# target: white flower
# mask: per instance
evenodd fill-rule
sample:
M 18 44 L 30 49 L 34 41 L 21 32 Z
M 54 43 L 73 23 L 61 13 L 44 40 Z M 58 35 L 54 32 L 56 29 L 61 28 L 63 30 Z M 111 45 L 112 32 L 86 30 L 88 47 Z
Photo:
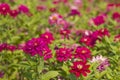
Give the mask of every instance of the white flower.
M 97 62 L 101 62 L 99 63 L 106 61 L 107 59 L 108 58 L 101 56 L 103 55 L 97 55 L 99 56 L 94 56 L 90 62 L 92 63 Z

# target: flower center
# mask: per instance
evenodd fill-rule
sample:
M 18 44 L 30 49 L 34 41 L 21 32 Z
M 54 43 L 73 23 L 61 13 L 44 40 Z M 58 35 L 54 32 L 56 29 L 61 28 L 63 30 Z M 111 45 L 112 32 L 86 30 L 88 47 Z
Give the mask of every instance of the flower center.
M 86 42 L 87 40 L 85 37 L 84 41 Z
M 55 16 L 54 15 L 52 19 L 54 20 L 57 20 L 57 17 Z
M 48 39 L 48 35 L 44 35 L 46 36 L 44 37 Z
M 85 53 L 87 52 L 84 50 L 82 50 L 83 55 Z
M 80 65 L 77 65 L 78 70 L 79 69 L 82 69 L 83 67 L 83 66 L 79 64 Z
M 63 54 L 66 54 L 66 51 L 62 51 Z
M 34 45 L 35 46 L 39 45 L 35 42 Z
M 6 8 L 4 7 L 2 8 L 3 12 Z

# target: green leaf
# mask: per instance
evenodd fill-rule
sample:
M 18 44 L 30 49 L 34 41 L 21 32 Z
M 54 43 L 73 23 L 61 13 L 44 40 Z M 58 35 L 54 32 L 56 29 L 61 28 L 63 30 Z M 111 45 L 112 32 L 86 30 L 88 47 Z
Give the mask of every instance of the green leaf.
M 64 63 L 63 65 L 62 68 L 67 74 L 69 74 L 69 70 L 68 65 L 67 67 Z
M 46 73 L 47 74 L 42 75 L 42 80 L 50 80 L 52 78 L 56 77 L 59 73 L 56 71 L 50 71 Z
M 77 80 L 76 76 L 74 74 L 70 74 L 69 76 L 68 74 L 68 78 L 71 80 Z

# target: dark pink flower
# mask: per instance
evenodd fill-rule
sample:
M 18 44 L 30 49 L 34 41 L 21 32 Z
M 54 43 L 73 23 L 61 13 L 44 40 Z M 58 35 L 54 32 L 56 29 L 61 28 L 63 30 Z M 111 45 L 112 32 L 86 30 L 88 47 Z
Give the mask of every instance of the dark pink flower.
M 71 66 L 71 68 L 70 72 L 76 75 L 77 78 L 81 76 L 79 75 L 87 76 L 87 73 L 90 73 L 89 67 L 91 66 L 87 64 L 86 61 L 75 61 L 77 62 L 73 62 L 73 66 Z
M 91 57 L 91 52 L 88 48 L 84 47 L 77 47 L 76 51 L 75 49 L 75 53 L 74 57 L 77 58 L 81 59 L 81 60 L 85 61 L 89 58 Z
M 50 32 L 48 31 L 40 35 L 40 39 L 41 38 L 48 44 L 52 43 L 52 42 L 54 39 L 53 34 Z
M 120 34 L 116 35 L 114 38 L 115 43 L 116 42 L 120 41 Z
M 8 14 L 10 10 L 10 8 L 9 4 L 5 3 L 1 3 L 0 6 L 0 14 L 4 15 L 4 16 Z
M 7 45 L 7 43 L 3 43 L 1 44 L 0 45 L 0 53 L 2 50 L 6 50 L 7 48 L 8 43 Z
M 118 22 L 120 22 L 120 13 L 116 12 L 114 12 L 112 16 L 112 18 Z
M 41 11 L 46 10 L 46 6 L 41 5 L 36 7 L 37 11 Z
M 24 5 L 20 5 L 18 9 L 19 9 L 19 12 L 27 14 L 28 12 L 29 14 L 29 8 L 28 7 Z
M 15 17 L 19 14 L 18 10 L 10 10 L 9 14 L 11 15 L 9 16 Z
M 13 52 L 14 51 L 17 49 L 16 46 L 12 45 L 7 45 L 7 50 L 9 50 Z
M 107 28 L 103 28 L 98 30 L 97 30 L 93 32 L 93 37 L 95 38 L 96 36 L 97 40 L 99 38 L 103 38 L 105 36 L 110 36 L 110 34 Z
M 41 38 L 31 38 L 33 39 L 29 40 L 26 42 L 24 48 L 23 46 L 23 51 L 26 53 L 31 55 L 32 56 L 37 55 L 35 54 L 40 54 L 38 55 L 43 56 L 43 51 L 47 49 L 45 48 L 48 48 L 48 46 L 46 42 Z
M 80 40 L 81 43 L 83 43 L 88 46 L 93 47 L 95 44 L 96 40 L 97 39 L 91 36 L 82 36 Z
M 63 62 L 68 60 L 71 59 L 72 55 L 71 50 L 68 48 L 58 48 L 60 49 L 56 50 L 56 57 L 58 61 Z
M 57 9 L 55 8 L 50 8 L 49 11 L 52 12 L 57 12 Z
M 0 77 L 1 79 L 4 75 L 4 72 L 2 71 L 0 71 Z
M 72 6 L 71 9 L 70 13 L 68 14 L 72 16 L 76 15 L 80 16 L 81 15 L 77 7 L 76 6 Z
M 48 59 L 52 58 L 52 53 L 50 49 L 48 48 L 46 48 L 43 52 L 44 60 L 48 60 Z
M 93 21 L 94 25 L 98 26 L 105 23 L 105 19 L 104 16 L 98 16 L 94 18 L 93 17 Z
M 63 37 L 64 38 L 68 38 L 69 40 L 70 30 L 66 29 L 62 29 L 61 28 L 60 33 Z
M 110 5 L 110 2 L 107 6 L 107 11 L 109 11 L 115 8 L 117 6 L 115 4 L 111 3 Z

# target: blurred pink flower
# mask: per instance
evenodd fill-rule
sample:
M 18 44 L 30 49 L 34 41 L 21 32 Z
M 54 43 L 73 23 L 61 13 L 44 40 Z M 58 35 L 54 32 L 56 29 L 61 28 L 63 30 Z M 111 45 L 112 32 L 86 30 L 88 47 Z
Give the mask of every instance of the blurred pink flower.
M 5 16 L 5 15 L 9 14 L 10 10 L 10 8 L 9 4 L 5 3 L 1 3 L 0 6 L 0 14 Z

